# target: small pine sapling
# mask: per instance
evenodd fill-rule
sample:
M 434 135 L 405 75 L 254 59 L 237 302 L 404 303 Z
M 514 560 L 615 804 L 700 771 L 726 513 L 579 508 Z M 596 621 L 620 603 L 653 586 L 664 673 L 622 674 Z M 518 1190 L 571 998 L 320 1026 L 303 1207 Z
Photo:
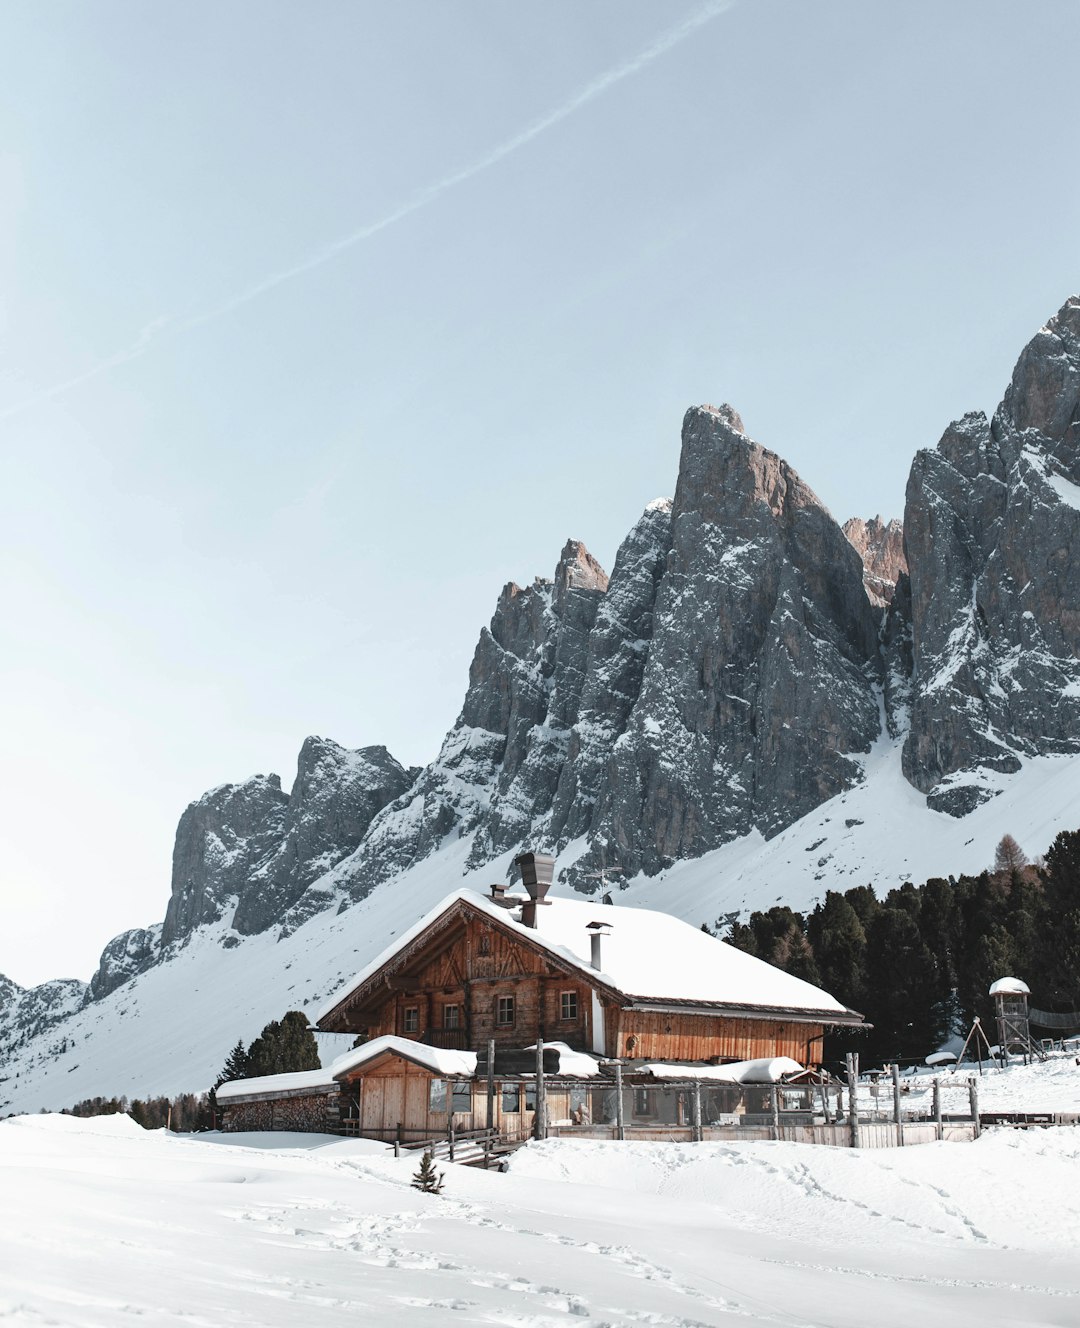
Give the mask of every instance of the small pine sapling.
M 412 1186 L 425 1193 L 436 1194 L 441 1193 L 444 1182 L 444 1173 L 435 1171 L 432 1152 L 429 1150 L 424 1152 L 418 1171 L 413 1175 Z

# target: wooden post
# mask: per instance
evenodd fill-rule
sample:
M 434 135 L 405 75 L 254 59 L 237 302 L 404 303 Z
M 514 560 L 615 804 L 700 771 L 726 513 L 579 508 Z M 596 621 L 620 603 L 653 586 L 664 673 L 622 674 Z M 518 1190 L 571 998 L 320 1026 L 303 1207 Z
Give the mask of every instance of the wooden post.
M 935 1120 L 936 1133 L 936 1137 L 939 1141 L 943 1139 L 943 1128 L 941 1098 L 941 1090 L 940 1079 L 935 1077 L 933 1084 L 933 1108 Z
M 969 1095 L 970 1109 L 974 1125 L 974 1134 L 975 1138 L 980 1137 L 981 1131 L 979 1116 L 978 1085 L 977 1081 L 973 1076 L 969 1080 Z
M 897 1146 L 903 1146 L 904 1138 L 901 1105 L 901 1098 L 898 1063 L 893 1063 L 891 1067 L 891 1075 L 893 1087 L 893 1100 L 894 1120 L 896 1125 L 897 1141 Z
M 771 1124 L 772 1122 L 772 1138 L 775 1140 L 780 1140 L 779 1091 L 776 1084 L 772 1084 L 770 1090 Z
M 625 1134 L 623 1100 L 622 1067 L 621 1062 L 617 1061 L 615 1065 L 616 1097 L 616 1139 L 625 1140 Z
M 702 1120 L 701 1085 L 700 1080 L 695 1080 L 693 1085 L 692 1104 L 692 1137 L 695 1142 L 701 1142 L 703 1137 Z
M 492 1037 L 488 1042 L 487 1091 L 487 1126 L 490 1131 L 495 1128 L 494 1106 L 495 1094 L 494 1064 L 495 1058 L 495 1041 Z
M 544 1043 L 542 1037 L 538 1037 L 536 1048 L 536 1096 L 534 1120 L 534 1137 L 538 1140 L 543 1140 L 547 1137 L 546 1118 L 546 1087 L 544 1075 L 543 1060 Z
M 455 1129 L 452 1110 L 449 1116 L 448 1131 L 448 1160 L 453 1163 L 455 1159 Z
M 858 1066 L 858 1053 L 848 1053 L 846 1058 L 847 1062 L 847 1074 L 849 1097 L 849 1131 L 850 1147 L 859 1148 L 859 1128 L 857 1094 Z

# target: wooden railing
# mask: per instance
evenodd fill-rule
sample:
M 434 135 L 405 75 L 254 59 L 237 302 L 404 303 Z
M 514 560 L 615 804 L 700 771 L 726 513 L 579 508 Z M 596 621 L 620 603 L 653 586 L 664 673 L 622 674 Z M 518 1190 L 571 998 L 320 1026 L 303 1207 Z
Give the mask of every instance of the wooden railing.
M 427 1029 L 420 1039 L 423 1044 L 445 1049 L 467 1050 L 469 1046 L 465 1028 L 457 1029 Z

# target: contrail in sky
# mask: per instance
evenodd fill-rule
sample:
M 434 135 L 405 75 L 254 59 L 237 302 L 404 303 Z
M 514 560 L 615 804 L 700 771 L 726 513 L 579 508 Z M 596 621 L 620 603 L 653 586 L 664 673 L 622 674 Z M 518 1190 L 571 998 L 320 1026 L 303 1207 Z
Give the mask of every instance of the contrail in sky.
M 216 320 L 283 284 L 325 264 L 346 251 L 430 205 L 444 193 L 486 171 L 608 91 L 612 87 L 642 70 L 734 5 L 738 0 L 713 0 L 664 33 L 633 58 L 596 77 L 568 99 L 474 161 L 420 190 L 409 200 L 382 217 L 327 244 L 300 261 L 266 277 L 219 304 L 176 322 L 162 317 L 147 325 L 131 345 L 82 373 L 36 393 L 0 413 L 2 421 L 34 405 L 57 396 L 124 363 L 142 356 L 163 331 L 182 332 Z

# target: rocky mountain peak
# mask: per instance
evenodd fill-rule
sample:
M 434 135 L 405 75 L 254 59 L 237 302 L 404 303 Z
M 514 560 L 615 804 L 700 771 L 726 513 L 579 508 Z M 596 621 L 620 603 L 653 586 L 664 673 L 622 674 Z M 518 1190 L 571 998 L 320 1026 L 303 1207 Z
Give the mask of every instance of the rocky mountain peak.
M 670 524 L 670 548 L 659 565 L 638 694 L 608 760 L 588 833 L 593 848 L 579 860 L 579 870 L 615 861 L 628 872 L 655 872 L 680 857 L 696 855 L 754 829 L 771 836 L 806 810 L 859 778 L 859 764 L 848 755 L 866 751 L 879 731 L 877 629 L 862 585 L 862 562 L 816 495 L 781 458 L 749 439 L 733 410 L 697 407 L 684 417 L 680 468 Z
M 904 549 L 902 521 L 894 518 L 885 523 L 879 515 L 867 521 L 858 517 L 849 519 L 842 527 L 845 536 L 859 554 L 863 563 L 863 579 L 868 597 L 875 607 L 884 608 L 893 601 L 899 576 L 908 571 Z
M 1016 771 L 1024 755 L 1080 750 L 1080 546 L 1080 299 L 1074 297 L 1035 335 L 1021 353 L 1008 388 L 991 424 L 977 411 L 948 426 L 937 448 L 916 454 L 909 479 L 904 526 L 910 568 L 912 653 L 911 726 L 903 752 L 905 774 L 936 808 L 961 816 L 994 792 L 981 770 Z
M 724 403 L 719 406 L 708 404 L 690 408 L 687 413 L 687 419 L 691 414 L 702 413 L 710 415 L 721 422 L 731 431 L 741 434 L 745 434 L 745 429 L 740 414 L 728 403 Z M 686 418 L 684 418 L 684 433 L 686 428 Z
M 1062 463 L 1074 482 L 1080 482 L 1080 296 L 1073 295 L 1036 334 L 1021 353 L 995 420 L 995 434 L 1006 435 L 1012 430 L 1021 433 L 1032 430 L 1048 443 L 1050 452 Z
M 609 578 L 606 572 L 581 541 L 569 539 L 563 548 L 556 570 L 554 581 L 557 593 L 567 589 L 593 590 L 603 592 L 607 590 Z
M 228 915 L 235 930 L 247 934 L 266 930 L 292 912 L 294 925 L 303 918 L 296 916 L 306 889 L 356 849 L 377 812 L 411 785 L 418 772 L 405 769 L 381 746 L 351 750 L 322 737 L 308 737 L 301 748 L 291 795 L 283 792 L 278 775 L 257 775 L 242 783 L 222 785 L 193 802 L 180 817 L 174 850 L 172 892 L 159 943 L 165 947 L 185 940 L 198 926 Z M 110 989 L 141 964 L 160 938 L 146 931 L 123 934 L 107 947 L 95 982 Z

